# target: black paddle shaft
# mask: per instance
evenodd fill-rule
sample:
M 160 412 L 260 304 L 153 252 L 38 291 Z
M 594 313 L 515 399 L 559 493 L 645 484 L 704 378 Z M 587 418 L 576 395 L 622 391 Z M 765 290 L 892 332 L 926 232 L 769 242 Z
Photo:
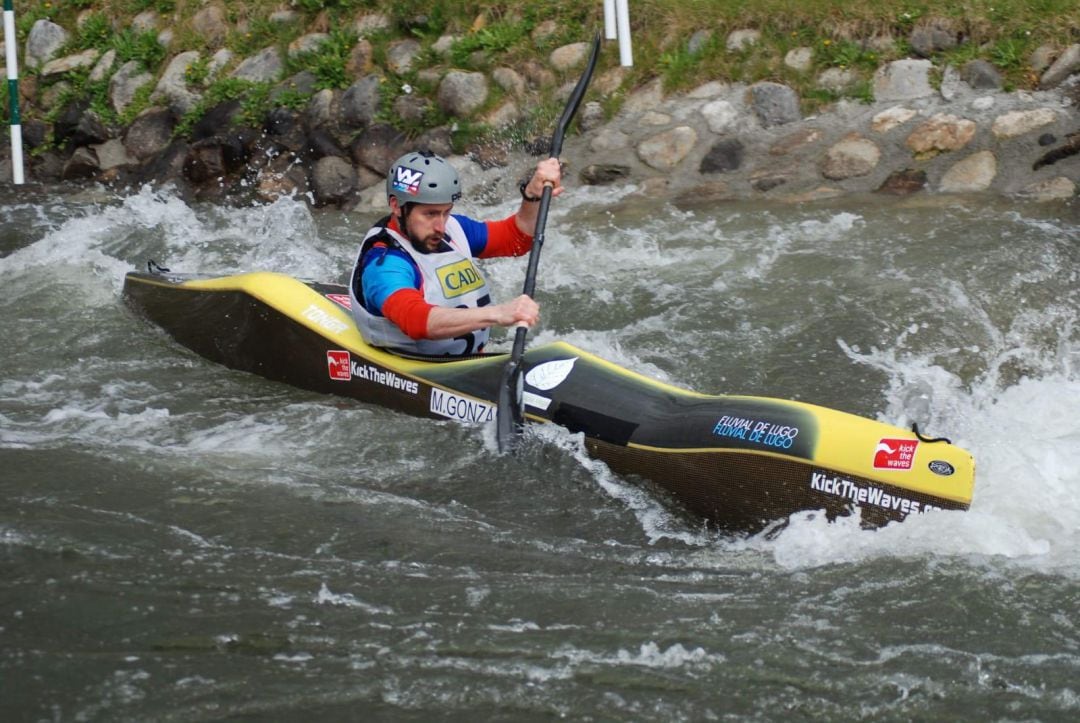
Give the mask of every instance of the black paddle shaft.
M 527 327 L 517 325 L 510 358 L 504 371 L 499 392 L 497 415 L 497 440 L 500 451 L 505 451 L 519 432 L 524 422 L 522 395 L 521 361 L 526 343 Z M 597 64 L 601 38 L 598 31 L 594 37 L 591 54 L 585 70 L 574 88 L 552 135 L 549 154 L 551 158 L 559 158 L 565 134 L 580 105 Z M 523 293 L 531 297 L 534 293 L 540 253 L 545 239 L 545 229 L 552 196 L 552 186 L 545 184 L 539 204 L 533 240 L 527 267 Z

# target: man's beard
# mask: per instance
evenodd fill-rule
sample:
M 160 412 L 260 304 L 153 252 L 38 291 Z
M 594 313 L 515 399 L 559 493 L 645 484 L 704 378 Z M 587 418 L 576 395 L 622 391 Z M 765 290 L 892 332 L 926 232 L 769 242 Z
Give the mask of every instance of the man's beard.
M 398 220 L 399 227 L 402 228 L 407 239 L 421 252 L 431 252 L 437 250 L 441 241 L 445 238 L 445 233 L 434 232 L 430 234 L 425 238 L 421 238 L 412 232 L 403 213 Z

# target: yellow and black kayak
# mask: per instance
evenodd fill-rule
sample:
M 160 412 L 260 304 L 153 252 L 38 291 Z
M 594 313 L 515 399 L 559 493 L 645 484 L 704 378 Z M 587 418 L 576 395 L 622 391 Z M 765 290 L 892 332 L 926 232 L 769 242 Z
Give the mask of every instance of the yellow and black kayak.
M 707 395 L 671 386 L 621 367 L 565 342 L 553 342 L 528 348 L 523 357 L 525 415 L 528 422 L 557 424 L 583 436 L 587 451 L 618 473 L 646 478 L 669 492 L 688 510 L 726 531 L 755 532 L 800 510 L 824 510 L 830 518 L 860 510 L 863 525 L 876 526 L 935 509 L 967 509 L 974 488 L 974 461 L 970 453 L 942 439 L 929 439 L 913 431 L 811 404 L 750 396 Z M 365 343 L 351 319 L 347 287 L 299 280 L 282 274 L 261 271 L 213 279 L 160 272 L 127 274 L 123 294 L 130 305 L 185 346 L 212 361 L 312 391 L 350 397 L 417 416 L 484 424 L 495 420 L 499 386 L 508 354 L 491 354 L 449 361 L 403 357 Z

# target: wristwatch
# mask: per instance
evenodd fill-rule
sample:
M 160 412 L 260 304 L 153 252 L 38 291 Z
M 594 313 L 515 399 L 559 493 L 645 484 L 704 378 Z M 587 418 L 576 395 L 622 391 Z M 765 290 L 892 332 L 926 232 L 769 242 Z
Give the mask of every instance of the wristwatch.
M 527 186 L 530 179 L 522 180 L 519 185 L 519 189 L 522 199 L 526 202 L 540 202 L 542 197 L 538 196 L 532 196 L 527 193 Z

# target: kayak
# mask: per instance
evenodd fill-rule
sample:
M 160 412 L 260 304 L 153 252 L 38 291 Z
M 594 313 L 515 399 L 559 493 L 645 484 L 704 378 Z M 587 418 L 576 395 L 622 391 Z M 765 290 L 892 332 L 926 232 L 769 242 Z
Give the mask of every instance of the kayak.
M 823 510 L 829 519 L 858 512 L 863 526 L 876 527 L 935 510 L 968 509 L 974 489 L 973 455 L 944 439 L 812 404 L 764 397 L 702 394 L 640 375 L 570 344 L 558 341 L 530 347 L 522 357 L 525 422 L 558 425 L 583 436 L 585 450 L 620 475 L 651 481 L 670 494 L 676 504 L 725 532 L 754 533 L 803 511 Z M 344 396 L 420 417 L 479 425 L 495 423 L 500 382 L 509 354 L 487 354 L 465 358 L 421 358 L 402 356 L 365 343 L 351 318 L 348 289 L 342 285 L 304 281 L 280 273 L 256 272 L 220 277 L 173 274 L 151 265 L 151 273 L 127 273 L 123 298 L 137 313 L 162 328 L 180 344 L 214 362 L 314 392 Z

